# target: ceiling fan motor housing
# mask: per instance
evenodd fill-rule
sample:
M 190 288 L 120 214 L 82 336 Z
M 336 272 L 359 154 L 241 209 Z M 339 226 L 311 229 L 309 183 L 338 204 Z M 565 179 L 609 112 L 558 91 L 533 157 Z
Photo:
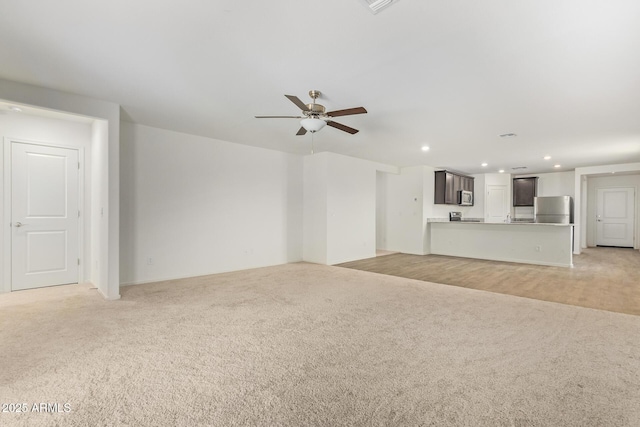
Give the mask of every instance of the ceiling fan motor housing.
M 317 104 L 307 104 L 308 110 L 303 112 L 306 115 L 315 117 L 324 115 L 326 113 L 326 109 L 323 105 Z

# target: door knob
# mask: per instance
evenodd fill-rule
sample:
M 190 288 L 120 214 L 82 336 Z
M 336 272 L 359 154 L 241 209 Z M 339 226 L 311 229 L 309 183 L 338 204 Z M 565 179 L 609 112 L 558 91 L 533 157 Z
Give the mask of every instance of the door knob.
M 15 227 L 21 227 L 25 225 L 26 225 L 28 224 L 24 224 L 20 222 L 16 222 L 15 225 Z

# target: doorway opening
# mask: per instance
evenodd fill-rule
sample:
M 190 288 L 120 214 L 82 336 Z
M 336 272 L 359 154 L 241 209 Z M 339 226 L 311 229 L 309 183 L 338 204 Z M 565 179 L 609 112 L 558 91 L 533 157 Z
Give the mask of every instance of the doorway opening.
M 587 182 L 582 191 L 586 201 L 583 207 L 583 214 L 585 218 L 585 229 L 586 247 L 598 248 L 599 247 L 626 248 L 639 249 L 638 239 L 640 235 L 640 219 L 638 214 L 640 207 L 637 194 L 640 187 L 640 173 L 631 171 L 626 173 L 612 173 L 592 175 L 582 178 Z
M 11 113 L 0 116 L 1 139 L 0 162 L 2 169 L 0 176 L 0 222 L 2 226 L 0 230 L 0 294 L 42 287 L 78 283 L 95 283 L 90 262 L 93 254 L 92 239 L 96 223 L 92 223 L 92 187 L 100 184 L 102 177 L 97 175 L 100 169 L 92 166 L 91 161 L 102 121 L 88 117 L 24 106 L 21 113 Z
M 79 271 L 82 242 L 81 212 L 83 179 L 81 173 L 81 149 L 31 143 L 9 140 L 5 145 L 6 194 L 5 203 L 10 205 L 4 208 L 10 215 L 9 250 L 7 255 L 10 259 L 6 264 L 11 269 L 10 278 L 11 291 L 30 289 L 65 284 L 80 283 Z
M 81 203 L 83 238 L 79 250 L 81 262 L 79 269 L 80 281 L 97 289 L 104 298 L 112 300 L 119 299 L 119 141 L 120 107 L 114 103 L 71 95 L 44 88 L 6 81 L 0 87 L 0 110 L 5 112 L 0 115 L 0 161 L 3 170 L 0 174 L 0 198 L 3 202 L 0 208 L 0 294 L 11 292 L 10 246 L 12 229 L 11 214 L 5 202 L 10 195 L 5 184 L 10 178 L 5 168 L 5 148 L 7 140 L 12 140 L 79 149 L 84 161 L 81 173 L 86 183 L 81 195 L 84 199 Z

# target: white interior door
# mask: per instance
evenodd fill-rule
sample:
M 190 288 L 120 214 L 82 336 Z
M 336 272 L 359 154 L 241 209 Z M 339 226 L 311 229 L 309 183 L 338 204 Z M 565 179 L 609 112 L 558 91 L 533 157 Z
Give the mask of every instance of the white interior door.
M 78 282 L 78 184 L 78 150 L 12 142 L 11 147 L 11 283 L 11 290 L 18 290 Z
M 634 224 L 635 188 L 605 188 L 603 189 L 597 189 L 597 206 L 596 229 L 596 245 L 603 246 L 634 247 Z
M 508 190 L 506 185 L 487 185 L 487 194 L 485 202 L 485 222 L 505 222 L 507 217 L 507 213 L 509 213 L 509 205 Z

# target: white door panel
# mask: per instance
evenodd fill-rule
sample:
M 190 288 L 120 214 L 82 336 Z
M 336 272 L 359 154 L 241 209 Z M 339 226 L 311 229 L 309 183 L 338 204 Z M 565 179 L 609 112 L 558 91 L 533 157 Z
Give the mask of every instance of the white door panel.
M 597 190 L 596 244 L 600 246 L 634 247 L 634 243 L 633 239 L 635 218 L 634 214 L 635 196 L 635 192 L 634 188 L 606 188 Z
M 61 218 L 67 216 L 67 164 L 68 160 L 66 156 L 37 153 L 26 153 L 26 188 L 23 188 L 25 197 L 27 217 L 56 217 Z
M 487 185 L 487 195 L 485 203 L 485 222 L 505 222 L 509 208 L 508 190 L 506 185 Z
M 26 259 L 27 263 L 26 270 L 26 274 L 53 272 L 66 270 L 67 264 L 67 248 L 68 246 L 66 229 L 58 231 L 26 231 Z
M 13 142 L 11 146 L 12 159 L 11 168 L 11 200 L 12 218 L 11 265 L 12 290 L 17 290 L 78 282 L 78 150 Z

